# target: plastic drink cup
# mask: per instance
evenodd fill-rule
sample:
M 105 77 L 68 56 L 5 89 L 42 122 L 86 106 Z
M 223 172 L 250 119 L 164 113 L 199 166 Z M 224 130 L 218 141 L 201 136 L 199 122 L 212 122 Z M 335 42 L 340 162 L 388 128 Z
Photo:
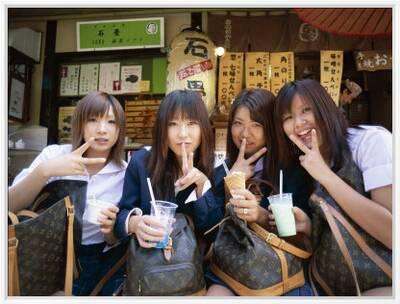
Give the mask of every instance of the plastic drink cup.
M 292 210 L 293 206 L 292 197 L 292 193 L 283 193 L 275 195 L 268 197 L 275 220 L 279 236 L 283 237 L 296 235 L 296 229 L 294 215 Z
M 167 245 L 169 236 L 172 230 L 172 220 L 175 216 L 175 213 L 178 206 L 176 204 L 166 201 L 159 200 L 151 201 L 151 215 L 156 217 L 165 227 L 166 234 L 163 240 L 156 242 L 155 248 L 163 248 Z
M 101 213 L 101 211 L 110 207 L 114 206 L 115 205 L 109 202 L 103 201 L 93 198 L 92 199 L 88 199 L 86 205 L 86 209 L 84 213 L 84 218 L 89 222 L 93 224 L 99 225 L 98 218 Z

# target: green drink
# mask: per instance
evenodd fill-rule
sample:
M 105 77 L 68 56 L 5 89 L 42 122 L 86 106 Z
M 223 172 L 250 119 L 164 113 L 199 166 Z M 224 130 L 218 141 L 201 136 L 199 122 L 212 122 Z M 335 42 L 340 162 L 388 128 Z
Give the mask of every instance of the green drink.
M 292 209 L 293 208 L 292 195 L 291 193 L 283 193 L 268 197 L 275 220 L 279 236 L 283 237 L 296 235 L 296 229 L 294 215 Z

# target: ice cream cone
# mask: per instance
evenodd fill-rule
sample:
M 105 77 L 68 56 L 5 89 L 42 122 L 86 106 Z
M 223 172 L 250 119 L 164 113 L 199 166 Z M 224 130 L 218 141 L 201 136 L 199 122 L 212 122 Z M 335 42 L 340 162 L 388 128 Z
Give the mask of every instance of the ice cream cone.
M 245 174 L 242 172 L 234 171 L 232 174 L 225 177 L 224 178 L 225 182 L 227 186 L 230 191 L 238 189 L 245 189 L 245 182 L 246 182 L 245 178 Z

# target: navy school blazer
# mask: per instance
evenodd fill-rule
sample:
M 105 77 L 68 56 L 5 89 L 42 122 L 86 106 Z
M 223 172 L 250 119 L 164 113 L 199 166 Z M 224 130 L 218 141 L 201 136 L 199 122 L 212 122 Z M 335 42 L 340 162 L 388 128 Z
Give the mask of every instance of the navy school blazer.
M 118 206 L 120 210 L 118 214 L 114 228 L 114 233 L 117 239 L 122 240 L 128 236 L 125 225 L 128 214 L 134 208 L 140 208 L 144 214 L 150 214 L 150 201 L 151 199 L 147 183 L 147 177 L 149 177 L 149 173 L 147 168 L 150 152 L 145 149 L 142 149 L 134 153 L 128 165 L 125 175 L 122 196 Z M 214 183 L 216 177 L 214 174 L 214 181 L 210 181 L 212 186 L 203 196 L 194 201 L 184 204 L 185 201 L 195 187 L 194 184 L 178 193 L 174 200 L 168 200 L 178 204 L 177 213 L 183 213 L 189 215 L 193 220 L 195 228 L 196 234 L 201 236 L 206 231 L 219 222 L 224 217 L 224 197 L 223 182 Z M 215 237 L 214 232 L 206 237 L 206 239 L 213 238 Z M 162 198 L 156 197 L 156 199 L 164 199 Z

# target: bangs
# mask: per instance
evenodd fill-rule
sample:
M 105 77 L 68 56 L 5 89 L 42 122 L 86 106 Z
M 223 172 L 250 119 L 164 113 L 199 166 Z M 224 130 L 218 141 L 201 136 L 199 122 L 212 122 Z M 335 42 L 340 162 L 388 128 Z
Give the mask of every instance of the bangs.
M 201 106 L 204 105 L 203 101 L 199 102 L 197 98 L 190 98 L 189 96 L 185 98 L 176 98 L 171 104 L 170 113 L 173 113 L 173 117 L 170 119 L 182 119 L 187 120 L 202 121 L 201 116 L 204 111 L 202 111 Z
M 121 123 L 121 119 L 120 114 L 116 108 L 116 107 L 113 102 L 119 102 L 114 100 L 110 97 L 104 96 L 104 98 L 97 98 L 96 101 L 86 106 L 82 113 L 83 119 L 83 121 L 87 121 L 92 117 L 102 117 L 106 115 L 110 110 L 111 109 L 113 109 L 115 119 L 118 125 L 119 124 Z

